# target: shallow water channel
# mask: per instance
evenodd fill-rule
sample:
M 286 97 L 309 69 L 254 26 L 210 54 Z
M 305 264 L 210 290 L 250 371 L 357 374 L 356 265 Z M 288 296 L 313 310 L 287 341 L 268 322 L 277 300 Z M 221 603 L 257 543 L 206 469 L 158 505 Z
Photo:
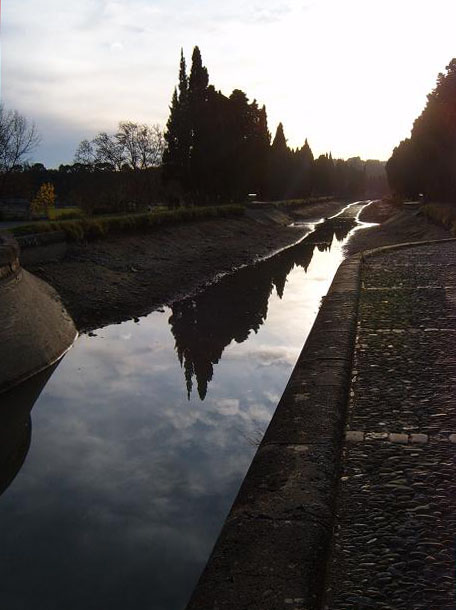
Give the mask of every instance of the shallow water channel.
M 342 245 L 357 223 L 354 217 L 361 206 L 355 204 L 347 213 L 309 226 L 309 234 L 300 244 L 225 277 L 199 295 L 140 319 L 100 329 L 95 336 L 81 336 L 47 381 L 50 371 L 0 399 L 0 493 L 0 606 L 8 610 L 84 610 L 149 608 L 155 610 L 181 610 L 186 604 L 289 377 L 342 256 Z

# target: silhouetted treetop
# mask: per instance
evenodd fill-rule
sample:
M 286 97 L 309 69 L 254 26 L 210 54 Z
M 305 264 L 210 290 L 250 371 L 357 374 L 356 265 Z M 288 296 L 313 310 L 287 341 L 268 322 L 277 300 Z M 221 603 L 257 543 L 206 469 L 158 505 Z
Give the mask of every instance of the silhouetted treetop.
M 336 172 L 331 154 L 316 161 L 307 140 L 300 149 L 292 150 L 288 146 L 282 122 L 278 125 L 272 144 L 265 105 L 259 106 L 255 98 L 251 103 L 246 92 L 236 88 L 228 97 L 209 83 L 208 69 L 204 66 L 199 47 L 193 49 L 191 70 L 188 77 L 184 55 L 181 50 L 178 85 L 173 93 L 165 136 L 166 147 L 163 159 L 163 178 L 170 202 L 188 204 L 221 203 L 227 201 L 245 201 L 249 193 L 253 193 L 260 199 L 304 198 L 312 194 L 331 195 L 343 192 L 344 196 L 362 196 L 365 184 L 364 175 L 342 161 L 338 164 L 343 171 Z
M 395 148 L 387 166 L 388 178 L 392 189 L 402 196 L 415 197 L 422 192 L 427 198 L 456 202 L 456 111 L 456 59 L 452 59 L 445 72 L 438 75 L 436 86 L 427 98 L 427 103 L 422 113 L 414 122 L 410 138 L 404 140 Z

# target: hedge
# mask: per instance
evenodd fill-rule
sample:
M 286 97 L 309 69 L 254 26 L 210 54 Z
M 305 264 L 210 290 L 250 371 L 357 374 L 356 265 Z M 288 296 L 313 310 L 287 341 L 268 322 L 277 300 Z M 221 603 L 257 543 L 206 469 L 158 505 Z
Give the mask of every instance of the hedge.
M 337 196 L 323 196 L 321 197 L 311 197 L 304 199 L 293 199 L 273 201 L 273 204 L 278 207 L 298 207 L 312 204 L 317 203 L 323 203 L 337 200 Z
M 245 209 L 242 205 L 222 205 L 220 206 L 192 207 L 181 207 L 174 210 L 106 217 L 85 218 L 76 220 L 46 221 L 15 227 L 10 230 L 16 236 L 56 231 L 63 231 L 68 241 L 78 241 L 98 239 L 111 234 L 146 232 L 163 225 L 169 225 L 190 221 L 244 215 Z

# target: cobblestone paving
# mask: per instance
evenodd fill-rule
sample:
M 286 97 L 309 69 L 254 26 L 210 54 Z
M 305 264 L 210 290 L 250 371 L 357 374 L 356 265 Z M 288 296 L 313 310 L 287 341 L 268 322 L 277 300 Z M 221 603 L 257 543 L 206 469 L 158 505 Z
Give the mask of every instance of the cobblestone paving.
M 416 610 L 455 610 L 456 449 L 456 242 L 393 251 L 366 259 L 363 273 L 356 347 L 333 550 L 329 566 L 325 609 L 330 610 L 380 608 Z

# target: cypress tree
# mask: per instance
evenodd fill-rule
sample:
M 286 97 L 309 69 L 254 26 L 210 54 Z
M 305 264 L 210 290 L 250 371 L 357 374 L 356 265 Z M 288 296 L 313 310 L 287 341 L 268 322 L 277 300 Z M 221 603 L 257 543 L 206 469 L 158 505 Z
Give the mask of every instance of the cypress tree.
M 276 132 L 272 145 L 272 150 L 274 154 L 281 155 L 286 155 L 289 149 L 288 148 L 286 139 L 284 133 L 283 124 L 280 122 L 277 127 Z
M 174 189 L 186 191 L 188 187 L 189 177 L 189 159 L 191 139 L 191 131 L 189 106 L 188 81 L 185 60 L 182 48 L 181 53 L 179 76 L 179 85 L 174 90 L 170 107 L 170 112 L 164 137 L 165 137 L 166 145 L 163 157 L 163 176 L 165 183 L 173 185 Z
M 287 144 L 282 123 L 279 123 L 271 147 L 269 165 L 269 196 L 275 199 L 281 199 L 285 198 L 289 195 L 290 187 L 290 182 L 292 171 L 292 154 Z
M 201 54 L 198 46 L 195 46 L 192 56 L 192 63 L 188 87 L 191 136 L 190 161 L 190 183 L 194 199 L 199 202 L 204 202 L 206 197 L 204 180 L 207 160 L 207 137 L 210 136 L 207 124 L 210 118 L 207 106 L 208 92 L 208 84 L 209 80 L 207 68 L 203 66 Z
M 446 73 L 438 75 L 436 86 L 428 96 L 427 104 L 420 116 L 414 122 L 410 138 L 404 140 L 395 148 L 386 168 L 390 185 L 397 194 L 408 197 L 415 197 L 422 193 L 430 199 L 456 203 L 456 57 L 446 68 Z

